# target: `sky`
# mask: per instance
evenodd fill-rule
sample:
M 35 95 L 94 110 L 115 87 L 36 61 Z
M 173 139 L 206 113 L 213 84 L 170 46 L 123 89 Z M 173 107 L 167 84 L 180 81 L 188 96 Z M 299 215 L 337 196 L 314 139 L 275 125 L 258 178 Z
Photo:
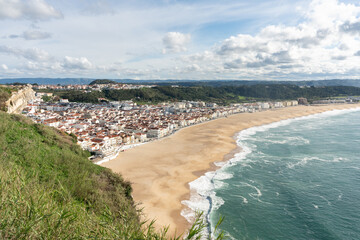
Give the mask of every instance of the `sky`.
M 337 79 L 360 79 L 360 2 L 351 0 L 199 0 L 22 0 L 0 0 L 0 78 L 34 78 L 38 77 L 71 78 L 150 79 L 220 80 L 224 79 L 255 80 L 298 80 Z

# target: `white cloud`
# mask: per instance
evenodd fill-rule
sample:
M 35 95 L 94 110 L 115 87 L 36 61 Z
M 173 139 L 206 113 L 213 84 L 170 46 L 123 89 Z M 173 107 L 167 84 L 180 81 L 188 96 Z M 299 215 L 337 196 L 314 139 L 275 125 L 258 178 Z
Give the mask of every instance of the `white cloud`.
M 63 16 L 61 12 L 42 0 L 0 0 L 0 19 L 17 19 L 40 20 L 48 20 L 54 18 L 62 18 Z
M 215 39 L 210 38 L 206 45 L 201 40 L 202 36 L 197 31 L 207 25 L 215 23 L 238 22 L 245 19 L 253 19 L 273 17 L 272 11 L 276 11 L 279 16 L 284 14 L 286 8 L 291 11 L 293 3 L 282 4 L 281 8 L 267 2 L 256 4 L 244 1 L 229 0 L 226 4 L 216 1 L 171 1 L 168 5 L 161 2 L 140 0 L 128 1 L 98 0 L 82 1 L 64 1 L 42 0 L 58 11 L 61 10 L 66 17 L 59 21 L 36 21 L 30 22 L 39 27 L 34 29 L 45 32 L 52 32 L 56 38 L 52 41 L 19 41 L 19 39 L 4 39 L 4 45 L 15 46 L 23 48 L 43 47 L 63 65 L 65 56 L 86 56 L 93 65 L 91 71 L 78 70 L 79 74 L 93 77 L 92 73 L 112 77 L 119 72 L 125 77 L 127 72 L 120 71 L 110 65 L 119 58 L 124 60 L 123 68 L 144 72 L 146 78 L 156 74 L 164 78 L 179 61 L 178 59 L 187 48 L 189 52 L 203 51 L 222 38 L 227 37 L 228 33 Z M 32 18 L 28 17 L 11 17 L 7 16 L 1 29 L 2 35 L 8 36 L 16 29 L 21 32 L 27 29 L 29 24 L 22 20 Z M 196 34 L 196 39 L 189 44 L 176 44 L 167 48 L 161 41 L 168 31 L 179 32 L 189 37 Z M 6 60 L 6 55 L 2 60 L 12 68 L 16 67 L 20 68 L 27 65 L 16 59 Z M 42 75 L 56 76 L 57 72 L 47 69 Z M 179 68 L 188 66 L 194 63 L 184 64 L 180 63 Z M 97 66 L 105 66 L 102 71 L 97 71 Z M 180 54 L 160 54 L 162 50 L 167 53 L 182 53 Z M 19 0 L 14 2 L 26 3 L 30 1 Z M 203 63 L 198 65 L 203 69 L 212 69 L 205 68 Z M 70 73 L 75 74 L 74 68 Z M 207 51 L 213 55 L 212 50 Z M 276 2 L 281 0 L 270 0 Z M 156 71 L 162 69 L 161 73 Z
M 109 2 L 110 1 L 104 0 L 98 0 L 94 1 L 86 1 L 84 9 L 82 11 L 83 13 L 93 15 L 111 14 L 115 14 L 116 12 Z
M 207 50 L 202 53 L 197 53 L 184 58 L 184 60 L 188 60 L 187 59 L 191 61 L 204 61 L 213 60 L 214 58 L 214 53 L 211 51 L 210 51 Z
M 51 34 L 47 32 L 43 32 L 35 30 L 31 31 L 26 31 L 24 32 L 20 35 L 11 35 L 7 37 L 12 38 L 22 38 L 26 40 L 40 40 L 44 39 L 51 38 Z
M 355 34 L 360 34 L 360 21 L 351 23 L 348 21 L 346 22 L 340 26 L 340 30 L 346 33 Z
M 0 64 L 0 69 L 4 70 L 8 70 L 8 69 L 7 65 L 3 64 L 1 66 Z
M 343 61 L 341 60 L 346 60 L 347 56 L 340 55 L 338 56 L 332 56 L 331 59 L 334 60 L 338 60 Z
M 346 21 L 353 21 L 357 16 L 360 12 L 359 7 L 352 4 L 347 4 L 340 2 L 337 0 L 314 0 L 310 3 L 309 7 L 304 14 L 311 22 L 313 25 L 319 29 L 326 28 L 331 28 L 334 24 L 337 25 Z
M 0 64 L 0 77 L 8 77 L 10 76 L 15 77 L 19 74 L 21 74 L 21 71 L 17 70 L 19 69 L 14 68 L 10 68 L 5 64 Z
M 163 53 L 175 53 L 182 52 L 187 50 L 186 46 L 190 41 L 191 37 L 190 34 L 185 34 L 178 32 L 168 32 L 163 38 L 163 43 L 164 47 L 163 49 Z
M 47 32 L 35 31 L 25 31 L 22 35 L 22 37 L 26 40 L 35 40 L 46 39 L 51 37 L 51 34 Z
M 45 51 L 37 48 L 33 48 L 31 49 L 21 50 L 20 54 L 25 58 L 32 60 L 39 61 L 46 61 L 50 59 L 51 57 L 48 52 Z
M 313 0 L 306 14 L 306 20 L 300 23 L 296 26 L 272 25 L 264 27 L 256 35 L 242 34 L 225 39 L 214 51 L 217 55 L 218 61 L 223 64 L 225 71 L 236 72 L 252 72 L 256 74 L 263 75 L 277 72 L 278 75 L 296 73 L 302 72 L 310 75 L 319 73 L 324 74 L 342 74 L 346 73 L 350 74 L 357 65 L 353 58 L 359 54 L 360 40 L 356 35 L 360 32 L 360 7 L 350 4 L 339 3 L 335 0 L 323 1 L 325 0 Z
M 2 38 L 0 48 L 0 63 L 4 63 L 11 69 L 21 69 L 34 75 L 53 76 L 122 77 L 191 79 L 242 79 L 291 78 L 309 76 L 321 77 L 330 74 L 345 76 L 359 76 L 358 64 L 360 53 L 360 9 L 359 4 L 342 3 L 343 0 L 273 0 L 253 2 L 246 1 L 228 0 L 224 3 L 217 1 L 172 1 L 168 3 L 141 0 L 127 1 L 94 0 L 88 1 L 18 0 L 0 0 L 0 19 L 6 19 L 1 27 L 1 34 L 8 37 Z M 61 9 L 67 17 L 59 21 L 38 21 L 61 17 L 61 12 L 56 9 Z M 51 41 L 21 41 L 51 38 L 50 32 L 57 38 Z M 113 63 L 119 59 L 123 60 L 121 66 Z M 36 28 L 28 29 L 31 23 L 36 24 Z M 17 35 L 9 35 L 18 29 Z M 33 20 L 30 23 L 22 20 Z
M 22 57 L 29 60 L 38 61 L 46 61 L 51 59 L 51 57 L 48 52 L 45 51 L 37 48 L 23 49 L 6 46 L 1 46 L 0 44 L 0 54 L 2 53 L 10 55 L 17 57 Z
M 200 66 L 196 64 L 193 64 L 187 67 L 186 68 L 187 71 L 192 72 L 200 71 L 201 70 Z
M 63 67 L 69 69 L 80 69 L 84 70 L 85 69 L 89 69 L 93 66 L 91 62 L 86 58 L 85 57 L 77 58 L 66 56 L 64 60 Z
M 220 55 L 225 55 L 242 54 L 246 52 L 262 51 L 266 51 L 268 47 L 266 42 L 261 40 L 262 39 L 252 37 L 251 35 L 246 35 L 240 34 L 237 36 L 233 36 L 223 41 L 223 42 L 217 52 Z

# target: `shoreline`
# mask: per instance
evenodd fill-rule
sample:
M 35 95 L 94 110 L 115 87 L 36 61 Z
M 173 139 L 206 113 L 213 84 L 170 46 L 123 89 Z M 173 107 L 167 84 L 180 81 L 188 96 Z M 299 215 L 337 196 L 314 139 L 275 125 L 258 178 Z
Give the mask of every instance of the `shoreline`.
M 163 139 L 165 139 L 168 137 L 169 137 L 179 131 L 186 128 L 199 125 L 204 124 L 211 121 L 219 119 L 225 118 L 227 117 L 218 117 L 220 118 L 216 118 L 197 123 L 183 127 L 180 128 L 173 132 L 172 133 L 160 138 L 158 138 L 148 141 L 136 143 L 125 145 L 118 147 L 114 154 L 104 157 L 99 160 L 95 161 L 93 161 L 94 164 L 101 165 L 118 157 L 121 152 L 125 151 L 134 147 L 140 146 L 140 145 L 149 143 Z M 239 114 L 241 113 L 234 113 L 236 114 L 232 114 L 232 115 Z
M 242 150 L 236 144 L 236 134 L 245 129 L 283 120 L 316 114 L 337 109 L 347 109 L 360 107 L 360 104 L 346 104 L 342 105 L 300 106 L 284 108 L 253 113 L 241 113 L 184 128 L 165 138 L 139 146 L 119 155 L 116 159 L 107 162 L 101 165 L 121 174 L 124 178 L 131 181 L 134 190 L 133 195 L 135 201 L 140 202 L 146 219 L 156 219 L 156 227 L 170 226 L 169 233 L 173 234 L 175 230 L 179 234 L 187 230 L 190 225 L 181 214 L 182 210 L 188 208 L 180 202 L 190 199 L 190 190 L 189 183 L 197 179 L 205 173 L 219 168 L 213 163 L 227 161 Z

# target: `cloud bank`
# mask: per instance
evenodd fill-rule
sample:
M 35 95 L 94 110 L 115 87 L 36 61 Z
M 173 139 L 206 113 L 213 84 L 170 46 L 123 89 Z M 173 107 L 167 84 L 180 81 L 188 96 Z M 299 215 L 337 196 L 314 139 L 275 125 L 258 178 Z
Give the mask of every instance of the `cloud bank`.
M 210 1 L 174 1 L 158 2 L 138 0 L 128 1 L 97 0 L 91 1 L 0 0 L 0 25 L 3 37 L 0 44 L 0 54 L 1 72 L 23 77 L 28 75 L 80 77 L 166 79 L 289 79 L 360 78 L 360 5 L 352 0 L 260 0 L 255 3 L 243 0 Z
M 234 73 L 253 76 L 267 76 L 275 73 L 278 75 L 295 74 L 299 73 L 302 75 L 325 74 L 350 74 L 354 73 L 357 77 L 359 73 L 358 69 L 360 46 L 360 20 L 359 15 L 360 11 L 360 7 L 352 4 L 344 4 L 334 0 L 313 0 L 306 12 L 301 13 L 305 16 L 305 20 L 295 26 L 274 25 L 270 25 L 263 28 L 255 35 L 243 34 L 232 36 L 222 41 L 215 49 L 211 51 L 211 58 L 206 62 L 200 53 L 186 60 L 198 63 L 207 64 L 211 61 L 223 66 L 223 73 Z M 203 54 L 209 56 L 208 51 Z
M 0 0 L 0 19 L 18 19 L 41 20 L 48 20 L 54 18 L 62 18 L 63 16 L 61 12 L 42 0 Z
M 26 31 L 19 35 L 14 34 L 7 36 L 10 38 L 22 38 L 26 40 L 41 40 L 51 38 L 51 34 L 47 32 L 43 32 L 35 30 L 33 31 Z

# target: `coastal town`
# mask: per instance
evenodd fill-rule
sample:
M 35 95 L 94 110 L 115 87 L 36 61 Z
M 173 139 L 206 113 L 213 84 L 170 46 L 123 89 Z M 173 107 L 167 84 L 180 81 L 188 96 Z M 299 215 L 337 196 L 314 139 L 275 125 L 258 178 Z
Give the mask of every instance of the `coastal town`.
M 84 149 L 92 153 L 91 159 L 95 162 L 102 162 L 114 158 L 121 152 L 138 145 L 170 135 L 182 128 L 239 113 L 250 113 L 273 109 L 309 104 L 306 98 L 298 98 L 297 100 L 285 101 L 263 102 L 233 103 L 229 105 L 219 105 L 213 102 L 197 101 L 174 101 L 155 104 L 138 104 L 132 100 L 122 101 L 110 101 L 99 97 L 99 103 L 71 102 L 67 99 L 57 97 L 51 92 L 41 91 L 45 89 L 53 91 L 64 90 L 98 91 L 102 89 L 142 89 L 143 85 L 110 84 L 76 85 L 28 85 L 21 87 L 11 86 L 15 89 L 20 89 L 15 95 L 8 100 L 7 112 L 21 112 L 35 122 L 54 127 L 61 131 L 71 134 L 77 139 L 77 143 Z M 358 102 L 359 97 L 348 97 L 333 99 L 312 101 L 312 104 L 342 104 Z M 156 85 L 147 85 L 148 89 Z
M 136 145 L 164 137 L 173 133 L 181 128 L 218 118 L 227 117 L 233 114 L 247 112 L 251 113 L 276 108 L 281 108 L 299 105 L 297 100 L 280 102 L 262 102 L 238 104 L 232 104 L 229 106 L 219 106 L 215 103 L 211 103 L 188 101 L 165 103 L 154 105 L 138 105 L 132 101 L 112 102 L 104 104 L 76 103 L 70 102 L 66 99 L 62 99 L 58 102 L 44 102 L 41 97 L 45 94 L 37 94 L 37 98 L 31 101 L 23 111 L 24 114 L 35 122 L 54 127 L 69 134 L 73 134 L 77 137 L 78 143 L 82 148 L 89 151 L 94 155 L 90 158 L 97 161 L 116 157 L 120 152 Z
M 360 240 L 360 54 L 360 0 L 209 0 L 129 0 L 0 0 L 1 41 L 0 46 L 0 240 L 64 239 L 177 240 L 287 240 Z

